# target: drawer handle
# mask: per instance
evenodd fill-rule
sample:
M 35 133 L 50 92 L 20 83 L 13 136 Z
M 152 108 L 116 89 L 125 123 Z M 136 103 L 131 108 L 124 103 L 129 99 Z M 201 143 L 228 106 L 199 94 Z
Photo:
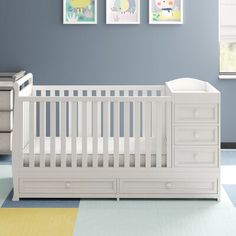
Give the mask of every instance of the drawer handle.
M 198 154 L 196 153 L 194 153 L 193 157 L 196 162 L 198 159 Z
M 65 186 L 68 190 L 71 186 L 71 183 L 70 182 L 66 182 L 65 185 Z
M 194 112 L 194 116 L 197 117 L 199 116 L 199 111 L 196 109 Z
M 200 137 L 199 133 L 197 132 L 195 132 L 194 135 L 195 139 L 199 139 Z
M 166 188 L 169 189 L 172 187 L 172 183 L 166 183 Z

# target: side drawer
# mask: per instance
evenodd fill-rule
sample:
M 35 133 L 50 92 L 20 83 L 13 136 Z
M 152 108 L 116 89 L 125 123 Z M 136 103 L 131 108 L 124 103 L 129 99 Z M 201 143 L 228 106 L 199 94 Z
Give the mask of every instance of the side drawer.
M 196 127 L 190 126 L 191 127 L 185 126 L 176 126 L 175 129 L 175 144 L 178 145 L 188 144 L 195 145 L 217 145 L 218 143 L 218 127 L 212 126 L 194 126 Z
M 111 193 L 116 193 L 116 180 L 114 179 L 26 179 L 22 178 L 24 179 L 20 179 L 20 192 L 23 193 L 39 193 L 43 194 L 52 193 L 50 194 L 57 193 L 84 193 L 88 194 Z
M 0 90 L 0 111 L 8 111 L 13 110 L 13 90 Z
M 13 125 L 13 112 L 0 112 L 0 132 L 4 131 L 7 132 L 5 131 L 9 132 L 12 131 Z
M 175 148 L 175 152 L 174 159 L 175 167 L 201 167 L 205 168 L 204 167 L 208 168 L 211 167 L 216 168 L 219 164 L 219 152 L 217 148 L 213 148 L 193 147 L 188 147 L 190 148 L 182 147 L 177 147 Z
M 204 105 L 188 104 L 190 105 L 182 104 L 178 104 L 176 105 L 175 106 L 175 122 L 179 122 L 183 123 L 188 122 L 207 122 L 218 123 L 218 105 Z
M 178 179 L 168 179 L 164 180 L 160 179 L 145 179 L 147 180 L 141 179 L 121 179 L 120 182 L 120 193 L 127 194 L 148 194 L 177 193 L 187 193 L 197 193 L 201 194 L 212 193 L 217 193 L 217 179 L 213 180 L 204 180 L 198 179 L 194 180 Z
M 7 132 L 5 133 L 0 133 L 0 153 L 3 154 L 7 154 L 11 152 L 12 146 L 12 134 L 11 132 Z

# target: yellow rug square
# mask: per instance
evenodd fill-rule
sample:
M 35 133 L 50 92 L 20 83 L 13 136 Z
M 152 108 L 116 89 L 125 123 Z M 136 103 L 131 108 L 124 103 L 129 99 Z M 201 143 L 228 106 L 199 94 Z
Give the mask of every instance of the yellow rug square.
M 40 208 L 40 209 L 35 208 L 15 209 L 11 209 L 0 209 L 0 236 L 72 236 L 75 223 L 77 215 L 78 209 L 74 208 L 60 209 Z

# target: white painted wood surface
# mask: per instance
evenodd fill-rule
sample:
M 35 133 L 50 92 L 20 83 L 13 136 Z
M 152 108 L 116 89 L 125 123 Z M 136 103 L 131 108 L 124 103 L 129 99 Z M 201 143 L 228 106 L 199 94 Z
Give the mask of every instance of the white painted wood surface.
M 112 197 L 119 198 L 126 197 L 130 198 L 143 197 L 187 197 L 219 198 L 219 141 L 220 117 L 219 113 L 220 95 L 212 86 L 204 82 L 187 79 L 172 81 L 163 86 L 33 86 L 31 75 L 27 75 L 15 87 L 17 95 L 15 101 L 18 120 L 14 119 L 14 143 L 13 166 L 14 200 L 24 197 Z M 20 84 L 28 80 L 30 84 L 23 89 L 19 90 Z M 200 100 L 200 104 L 196 102 L 196 93 Z M 45 189 L 51 188 L 51 192 L 45 193 Z M 36 185 L 39 185 L 38 191 L 33 190 Z M 39 104 L 38 113 L 35 104 Z M 38 90 L 42 95 L 36 96 Z
M 98 167 L 98 102 L 93 102 L 93 167 L 96 168 Z
M 50 166 L 54 168 L 56 164 L 56 160 L 55 147 L 56 129 L 56 102 L 52 102 L 50 105 L 50 138 L 51 140 L 50 145 L 51 159 Z

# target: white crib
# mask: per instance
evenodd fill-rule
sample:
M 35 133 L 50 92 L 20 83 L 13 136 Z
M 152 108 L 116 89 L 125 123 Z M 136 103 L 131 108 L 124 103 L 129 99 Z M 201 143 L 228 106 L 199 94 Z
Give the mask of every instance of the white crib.
M 33 74 L 28 74 L 17 82 L 15 86 L 15 100 L 13 146 L 13 166 L 14 200 L 21 198 L 165 198 L 220 198 L 219 154 L 220 94 L 215 88 L 206 82 L 190 79 L 181 79 L 170 82 L 163 86 L 33 86 Z

